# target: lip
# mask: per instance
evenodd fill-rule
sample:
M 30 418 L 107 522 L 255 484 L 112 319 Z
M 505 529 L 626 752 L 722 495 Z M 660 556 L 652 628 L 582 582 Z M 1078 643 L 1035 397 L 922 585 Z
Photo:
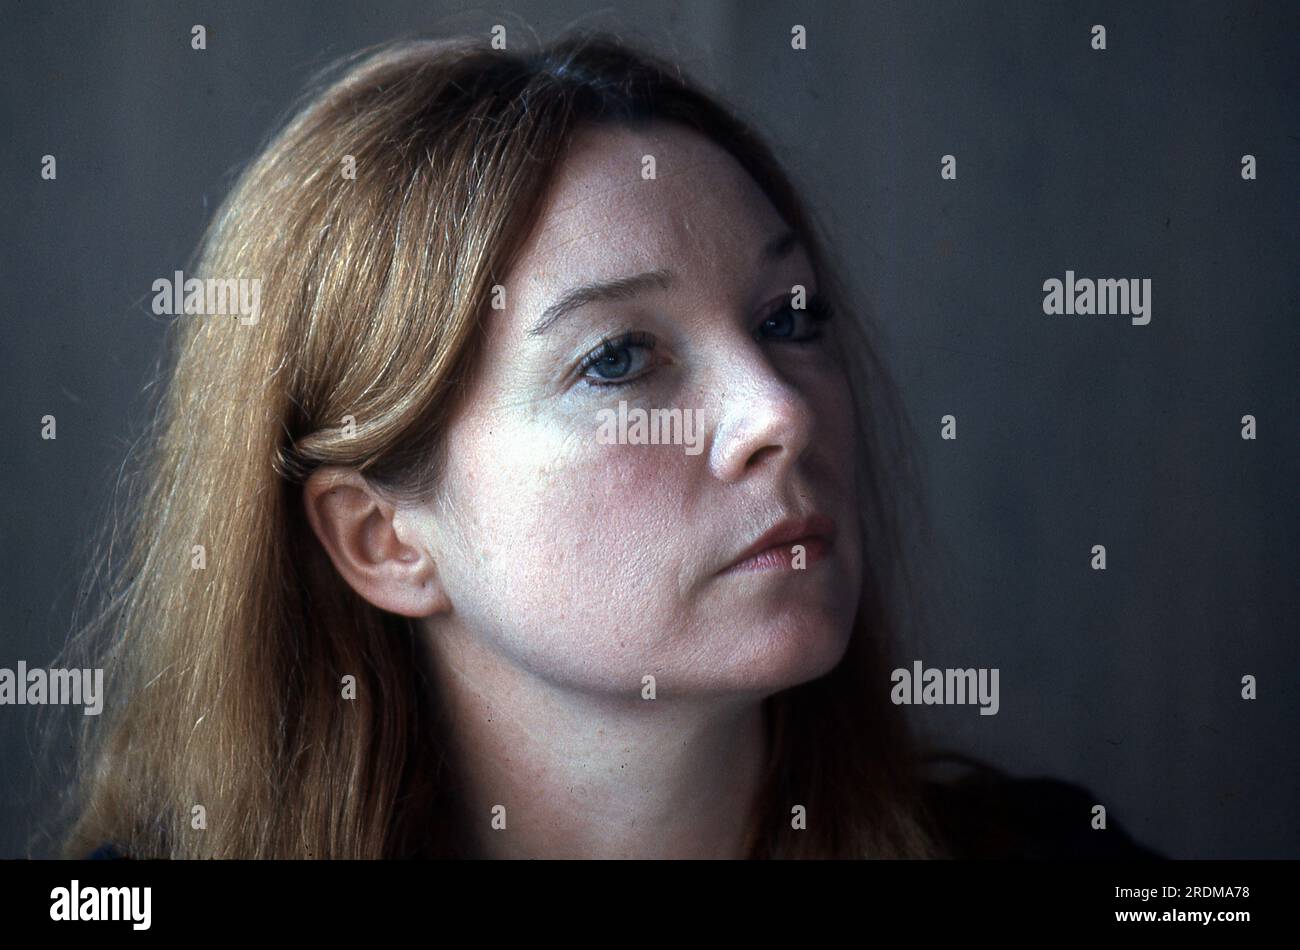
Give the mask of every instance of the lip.
M 744 571 L 780 569 L 792 569 L 792 558 L 789 548 L 799 543 L 805 547 L 805 567 L 825 557 L 833 544 L 836 528 L 833 521 L 820 513 L 812 513 L 801 517 L 783 519 L 768 530 L 718 573 L 723 574 Z

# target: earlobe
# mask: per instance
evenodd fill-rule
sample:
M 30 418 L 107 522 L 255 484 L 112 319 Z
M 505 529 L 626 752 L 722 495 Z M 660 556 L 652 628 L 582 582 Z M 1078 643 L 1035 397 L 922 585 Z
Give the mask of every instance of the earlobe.
M 420 527 L 373 488 L 362 475 L 352 470 L 330 466 L 315 471 L 303 487 L 303 497 L 307 518 L 319 543 L 324 548 L 342 579 L 364 599 L 383 610 L 414 618 L 426 617 L 450 609 L 432 557 L 421 542 Z

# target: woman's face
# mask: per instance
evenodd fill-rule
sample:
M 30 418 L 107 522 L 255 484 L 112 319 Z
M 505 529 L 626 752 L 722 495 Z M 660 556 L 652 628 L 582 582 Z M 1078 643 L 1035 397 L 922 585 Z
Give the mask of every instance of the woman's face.
M 635 696 L 652 674 L 658 694 L 769 693 L 829 672 L 846 648 L 860 591 L 862 553 L 852 494 L 855 482 L 852 407 L 846 378 L 837 358 L 837 319 L 814 320 L 817 277 L 801 245 L 781 241 L 788 228 L 758 187 L 726 152 L 682 126 L 660 123 L 638 128 L 589 128 L 580 134 L 547 200 L 540 223 L 504 283 L 504 309 L 488 311 L 485 346 L 450 431 L 445 479 L 421 529 L 451 610 L 432 619 L 429 634 L 572 689 Z M 798 523 L 763 560 L 728 571 L 770 529 L 819 514 L 830 524 Z M 561 315 L 546 312 L 578 287 L 650 274 L 613 295 L 587 294 Z M 807 309 L 791 308 L 793 285 L 806 287 Z M 653 156 L 656 176 L 643 179 L 644 156 Z M 674 426 L 655 410 L 673 410 L 681 424 Z M 626 405 L 627 426 L 620 432 L 620 402 Z

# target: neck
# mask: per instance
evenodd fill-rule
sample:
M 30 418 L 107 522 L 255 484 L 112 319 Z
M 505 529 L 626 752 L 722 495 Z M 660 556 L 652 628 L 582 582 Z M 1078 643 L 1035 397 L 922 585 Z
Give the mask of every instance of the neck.
M 760 696 L 654 699 L 576 691 L 541 679 L 455 635 L 434 637 L 435 680 L 447 717 L 452 773 L 475 857 L 499 858 L 745 858 L 747 834 L 767 752 Z

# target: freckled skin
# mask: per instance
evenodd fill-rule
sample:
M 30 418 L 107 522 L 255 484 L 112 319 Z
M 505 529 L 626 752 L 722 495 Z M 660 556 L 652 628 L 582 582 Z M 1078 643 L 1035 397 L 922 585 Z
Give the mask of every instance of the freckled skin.
M 844 374 L 832 357 L 841 315 L 823 326 L 824 340 L 806 344 L 754 337 L 764 318 L 788 299 L 793 283 L 816 289 L 816 275 L 801 248 L 774 265 L 759 266 L 759 250 L 785 227 L 776 211 L 735 160 L 705 138 L 671 124 L 583 130 L 550 192 L 540 223 L 506 281 L 507 309 L 489 312 L 486 343 L 466 400 L 450 426 L 448 478 L 418 527 L 452 608 L 424 622 L 437 652 L 488 691 L 533 678 L 605 702 L 639 703 L 643 675 L 654 674 L 659 696 L 756 698 L 823 675 L 843 656 L 860 590 L 862 555 L 851 496 L 854 474 L 851 402 Z M 800 572 L 716 575 L 781 517 L 816 509 L 839 527 L 831 557 Z M 681 445 L 608 445 L 597 442 L 599 408 L 617 408 L 621 398 L 631 407 L 691 409 L 700 415 L 704 451 L 688 456 Z M 565 317 L 541 337 L 528 333 L 546 307 L 567 290 L 586 281 L 623 276 L 659 267 L 678 274 L 673 290 L 651 290 L 634 299 L 593 303 Z M 600 388 L 582 381 L 575 367 L 603 338 L 640 330 L 658 338 L 644 375 L 627 386 Z M 644 153 L 657 157 L 657 180 L 640 178 Z

